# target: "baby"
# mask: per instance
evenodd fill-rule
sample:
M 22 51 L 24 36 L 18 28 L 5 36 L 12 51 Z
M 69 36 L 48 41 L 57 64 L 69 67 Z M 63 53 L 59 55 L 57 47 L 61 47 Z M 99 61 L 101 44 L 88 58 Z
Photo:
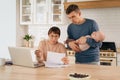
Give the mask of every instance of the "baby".
M 89 37 L 93 39 L 97 42 L 102 42 L 105 38 L 105 36 L 103 32 L 99 31 L 96 31 L 92 33 L 90 37 L 89 35 L 83 37 Z M 79 44 L 80 50 L 83 51 L 87 50 L 90 46 L 86 43 L 82 43 L 80 42 L 84 39 L 80 38 L 76 40 L 76 43 Z

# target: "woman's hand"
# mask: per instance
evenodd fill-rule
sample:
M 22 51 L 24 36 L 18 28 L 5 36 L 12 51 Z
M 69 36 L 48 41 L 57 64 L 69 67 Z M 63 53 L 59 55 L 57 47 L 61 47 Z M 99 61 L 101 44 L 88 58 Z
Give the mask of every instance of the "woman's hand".
M 40 50 L 36 50 L 35 53 L 36 57 L 40 57 L 39 58 L 41 57 L 41 51 Z
M 39 63 L 42 63 L 44 59 L 43 60 L 43 56 L 40 50 L 36 50 L 35 52 L 36 58 Z
M 67 57 L 63 57 L 62 60 L 64 64 L 69 64 L 69 61 Z

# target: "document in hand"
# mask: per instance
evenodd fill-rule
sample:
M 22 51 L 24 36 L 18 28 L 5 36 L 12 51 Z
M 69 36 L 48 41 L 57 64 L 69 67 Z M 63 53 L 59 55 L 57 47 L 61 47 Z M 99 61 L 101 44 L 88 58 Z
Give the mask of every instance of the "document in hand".
M 59 64 L 55 64 L 44 62 L 45 66 L 45 67 L 52 68 L 56 68 L 67 67 L 69 65 Z
M 47 56 L 47 61 L 43 63 L 45 63 L 45 67 L 64 67 L 68 65 L 64 65 L 63 61 L 62 63 L 62 58 L 65 57 L 65 53 L 60 53 L 52 52 L 48 51 Z
M 65 53 L 61 53 L 53 52 L 48 51 L 47 56 L 47 63 L 58 64 L 65 64 L 62 62 L 62 58 L 65 57 Z

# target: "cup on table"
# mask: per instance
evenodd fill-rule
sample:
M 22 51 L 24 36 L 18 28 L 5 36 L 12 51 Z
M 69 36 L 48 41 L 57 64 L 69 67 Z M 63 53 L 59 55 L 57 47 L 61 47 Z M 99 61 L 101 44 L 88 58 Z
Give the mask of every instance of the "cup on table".
M 4 58 L 0 58 L 0 66 L 4 66 L 5 64 L 5 59 Z

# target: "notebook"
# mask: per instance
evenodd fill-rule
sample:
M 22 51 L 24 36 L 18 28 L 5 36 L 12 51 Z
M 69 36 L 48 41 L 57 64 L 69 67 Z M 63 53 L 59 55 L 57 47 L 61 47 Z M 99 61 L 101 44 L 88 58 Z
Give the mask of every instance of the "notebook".
M 35 58 L 35 53 L 34 55 L 35 49 L 31 48 L 21 47 L 8 47 L 8 48 L 12 62 L 14 65 L 24 66 L 29 67 L 39 67 L 45 65 L 43 63 L 39 64 L 38 63 L 36 59 Z

